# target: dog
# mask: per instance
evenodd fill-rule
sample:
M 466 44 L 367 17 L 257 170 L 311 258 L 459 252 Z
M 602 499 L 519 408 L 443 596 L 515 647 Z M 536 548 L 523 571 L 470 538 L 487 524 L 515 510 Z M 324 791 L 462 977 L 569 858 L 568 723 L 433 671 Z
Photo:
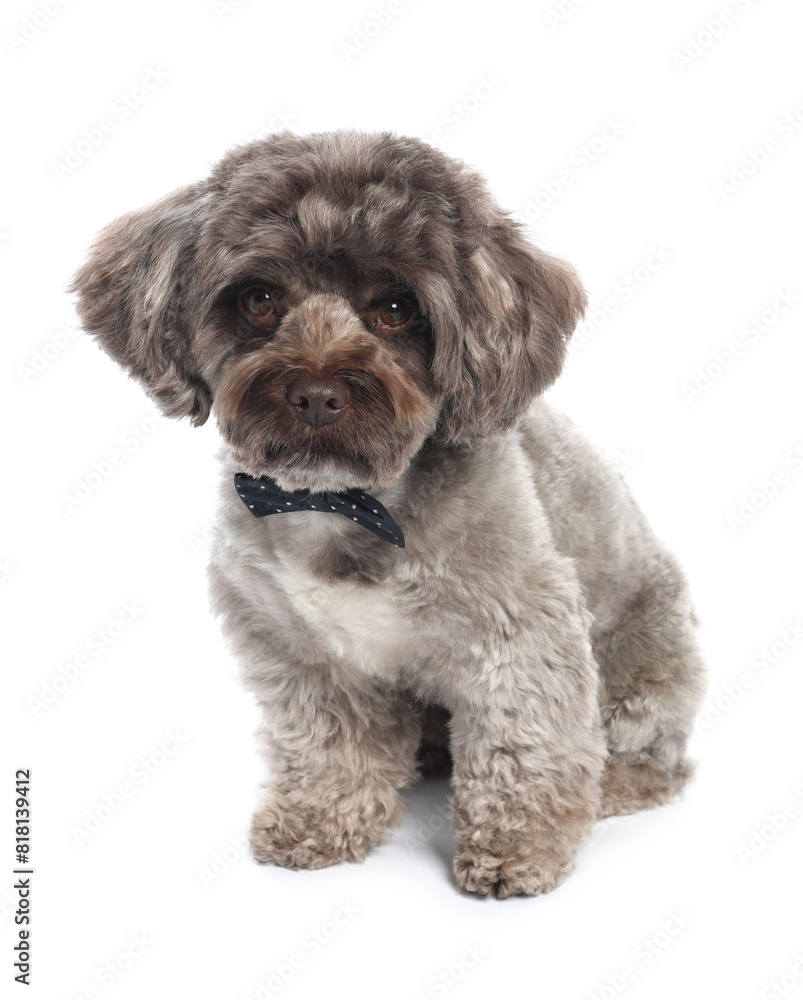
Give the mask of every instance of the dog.
M 537 895 L 561 884 L 598 819 L 667 803 L 693 774 L 685 746 L 704 691 L 705 673 L 695 636 L 697 622 L 682 569 L 652 531 L 621 477 L 569 421 L 539 398 L 560 374 L 569 339 L 587 304 L 575 269 L 531 244 L 476 171 L 414 137 L 342 131 L 299 136 L 286 132 L 237 147 L 207 177 L 103 229 L 72 284 L 83 326 L 168 415 L 201 424 L 214 413 L 224 444 L 220 513 L 210 570 L 211 598 L 248 686 L 263 710 L 260 742 L 271 771 L 250 832 L 256 860 L 301 870 L 361 860 L 401 822 L 401 791 L 422 774 L 450 774 L 457 889 L 483 896 Z

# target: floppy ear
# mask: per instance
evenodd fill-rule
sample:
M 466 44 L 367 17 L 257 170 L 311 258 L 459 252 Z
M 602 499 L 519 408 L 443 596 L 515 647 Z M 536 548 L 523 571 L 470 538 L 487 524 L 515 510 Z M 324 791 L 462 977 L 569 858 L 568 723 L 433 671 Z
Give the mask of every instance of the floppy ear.
M 452 442 L 466 444 L 514 426 L 534 398 L 555 380 L 562 369 L 568 341 L 586 306 L 588 298 L 577 274 L 571 266 L 527 242 L 518 223 L 499 212 L 485 228 L 478 246 L 465 258 L 460 286 L 452 289 L 449 310 L 437 308 L 432 316 L 436 339 L 433 373 L 445 396 L 441 414 L 442 427 Z
M 176 417 L 190 416 L 195 425 L 204 423 L 210 412 L 211 392 L 200 376 L 190 348 L 191 334 L 187 304 L 182 300 L 195 253 L 196 236 L 207 191 L 202 183 L 180 189 L 148 207 L 121 217 L 102 230 L 92 246 L 88 259 L 72 280 L 70 291 L 78 294 L 77 311 L 86 330 L 97 338 L 101 346 L 138 381 L 166 415 Z

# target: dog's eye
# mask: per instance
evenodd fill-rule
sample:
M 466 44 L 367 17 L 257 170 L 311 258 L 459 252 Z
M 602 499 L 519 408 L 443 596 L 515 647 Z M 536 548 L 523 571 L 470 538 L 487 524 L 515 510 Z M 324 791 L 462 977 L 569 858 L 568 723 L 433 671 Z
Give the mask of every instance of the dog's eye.
M 276 293 L 264 285 L 254 284 L 247 287 L 240 292 L 237 301 L 239 310 L 248 318 L 262 320 L 277 315 Z
M 416 311 L 412 302 L 404 296 L 397 295 L 389 298 L 380 304 L 377 313 L 377 319 L 379 324 L 385 327 L 393 329 L 399 329 L 408 325 Z

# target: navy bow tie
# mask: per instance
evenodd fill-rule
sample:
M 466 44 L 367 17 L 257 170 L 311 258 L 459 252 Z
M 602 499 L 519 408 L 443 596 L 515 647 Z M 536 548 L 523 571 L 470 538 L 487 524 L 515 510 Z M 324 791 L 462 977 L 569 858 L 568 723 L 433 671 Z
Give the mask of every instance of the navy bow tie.
M 403 548 L 405 543 L 402 531 L 380 502 L 373 497 L 359 490 L 336 492 L 312 493 L 308 490 L 284 491 L 269 477 L 254 478 L 240 473 L 234 475 L 234 482 L 238 495 L 254 517 L 261 517 L 282 512 L 312 511 L 340 514 L 373 532 L 381 538 Z

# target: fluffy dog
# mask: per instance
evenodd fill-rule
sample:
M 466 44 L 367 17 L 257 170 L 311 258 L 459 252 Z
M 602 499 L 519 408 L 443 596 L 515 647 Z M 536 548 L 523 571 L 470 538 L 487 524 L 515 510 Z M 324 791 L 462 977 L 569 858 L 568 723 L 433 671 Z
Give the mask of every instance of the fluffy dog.
M 225 445 L 219 528 L 211 566 L 211 593 L 248 685 L 264 710 L 263 744 L 272 775 L 253 820 L 250 845 L 257 860 L 299 869 L 363 859 L 401 820 L 400 792 L 422 772 L 451 770 L 456 882 L 461 891 L 502 896 L 547 892 L 562 882 L 597 819 L 666 803 L 692 773 L 684 748 L 704 684 L 687 584 L 674 557 L 658 542 L 621 478 L 566 420 L 536 398 L 556 378 L 587 299 L 574 269 L 530 244 L 474 171 L 415 138 L 337 131 L 300 137 L 286 133 L 240 147 L 223 158 L 207 179 L 115 221 L 101 233 L 73 284 L 83 325 L 169 415 L 202 423 L 214 411 Z

